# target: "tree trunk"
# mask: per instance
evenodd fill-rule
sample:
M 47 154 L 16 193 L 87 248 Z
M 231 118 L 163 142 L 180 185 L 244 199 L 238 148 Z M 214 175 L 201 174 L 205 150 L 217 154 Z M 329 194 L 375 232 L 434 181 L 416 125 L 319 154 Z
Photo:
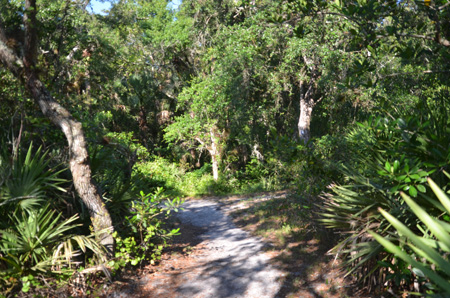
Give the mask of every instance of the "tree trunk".
M 306 145 L 310 139 L 310 125 L 313 108 L 315 104 L 313 94 L 313 84 L 311 83 L 307 91 L 303 94 L 303 83 L 301 83 L 300 88 L 300 113 L 299 117 L 298 126 L 299 139 Z
M 313 107 L 314 102 L 313 99 L 305 100 L 307 99 L 302 98 L 300 101 L 300 114 L 298 124 L 298 128 L 299 136 L 300 140 L 304 142 L 306 145 L 310 138 L 310 126 L 311 118 Z
M 206 148 L 209 153 L 211 157 L 211 161 L 213 170 L 213 178 L 216 182 L 219 178 L 219 166 L 222 150 L 220 135 L 218 136 L 217 137 L 215 133 L 216 129 L 214 128 L 210 128 L 210 139 L 211 143 L 210 145 L 206 145 L 204 141 L 197 137 L 195 139 Z
M 212 165 L 213 174 L 213 178 L 216 182 L 218 180 L 219 176 L 219 167 L 218 156 L 214 154 L 211 153 Z
M 220 140 L 217 140 L 217 139 L 212 128 L 210 132 L 211 142 L 211 146 L 209 150 L 211 157 L 213 173 L 213 178 L 216 182 L 219 178 L 219 170 L 220 152 L 219 148 L 220 144 Z
M 56 102 L 43 85 L 35 76 L 34 72 L 26 70 L 26 86 L 35 101 L 39 106 L 44 115 L 49 118 L 52 122 L 62 130 L 65 135 L 68 142 L 69 152 L 69 163 L 74 185 L 77 192 L 81 199 L 88 209 L 95 232 L 99 243 L 105 246 L 111 256 L 114 248 L 114 239 L 111 235 L 113 231 L 112 221 L 109 213 L 97 189 L 92 180 L 88 154 L 82 124 L 74 119 L 66 109 Z
M 84 204 L 87 206 L 98 241 L 107 248 L 110 257 L 112 255 L 114 244 L 114 240 L 111 234 L 113 231 L 112 221 L 109 213 L 97 189 L 92 180 L 88 154 L 86 147 L 86 143 L 81 123 L 72 118 L 71 114 L 56 101 L 38 78 L 36 72 L 36 67 L 35 63 L 36 57 L 37 43 L 36 0 L 27 0 L 25 4 L 25 11 L 23 19 L 23 24 L 25 29 L 24 50 L 23 60 L 19 58 L 12 49 L 7 46 L 7 41 L 3 26 L 0 19 L 0 62 L 22 82 L 40 108 L 44 115 L 63 131 L 67 139 L 69 148 L 69 162 L 75 188 Z

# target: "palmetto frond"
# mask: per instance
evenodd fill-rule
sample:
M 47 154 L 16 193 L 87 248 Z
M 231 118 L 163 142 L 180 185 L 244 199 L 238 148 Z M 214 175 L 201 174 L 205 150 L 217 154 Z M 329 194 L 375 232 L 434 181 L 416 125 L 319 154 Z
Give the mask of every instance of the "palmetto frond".
M 372 231 L 368 231 L 374 238 L 390 252 L 394 254 L 404 261 L 411 265 L 415 274 L 420 277 L 428 280 L 432 283 L 437 286 L 439 294 L 443 294 L 446 298 L 450 293 L 450 261 L 449 257 L 450 249 L 450 225 L 447 220 L 442 220 L 430 215 L 429 213 L 406 194 L 401 194 L 411 210 L 420 219 L 421 231 L 429 231 L 423 235 L 419 235 L 391 214 L 380 208 L 381 213 L 398 232 L 398 236 L 394 239 L 389 239 L 378 234 Z M 430 186 L 445 211 L 446 216 L 450 215 L 450 200 L 444 191 L 440 188 L 429 178 Z M 407 244 L 400 247 L 394 243 L 398 243 Z
M 57 177 L 64 170 L 56 171 L 52 171 L 48 170 L 50 160 L 45 152 L 43 154 L 40 147 L 33 155 L 32 145 L 31 143 L 24 157 L 20 152 L 17 159 L 8 164 L 3 158 L 2 163 L 2 177 L 4 177 L 4 184 L 1 190 L 0 203 L 0 207 L 6 205 L 15 204 L 26 210 L 31 210 L 40 206 L 47 191 L 54 189 L 61 191 L 66 191 L 58 185 L 66 181 L 66 180 Z
M 88 249 L 92 250 L 103 261 L 104 255 L 102 248 L 92 238 L 78 235 L 72 236 L 66 233 L 78 226 L 75 222 L 79 217 L 76 215 L 66 219 L 62 220 L 61 215 L 54 210 L 49 210 L 49 204 L 43 208 L 27 212 L 21 211 L 21 213 L 11 216 L 13 226 L 5 230 L 0 230 L 0 250 L 4 255 L 1 259 L 8 263 L 13 271 L 20 271 L 25 273 L 28 271 L 60 271 L 63 269 L 70 269 L 75 262 L 74 258 L 80 254 L 80 250 L 84 252 Z

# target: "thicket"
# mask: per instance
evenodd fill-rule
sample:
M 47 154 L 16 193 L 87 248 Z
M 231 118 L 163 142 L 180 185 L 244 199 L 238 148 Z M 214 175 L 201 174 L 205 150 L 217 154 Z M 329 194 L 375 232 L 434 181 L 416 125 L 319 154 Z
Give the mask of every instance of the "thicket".
M 394 293 L 415 292 L 419 295 L 447 295 L 449 291 L 449 160 L 450 156 L 449 99 L 449 4 L 445 1 L 196 1 L 184 0 L 178 9 L 170 9 L 166 0 L 144 1 L 115 1 L 106 15 L 90 13 L 89 1 L 24 1 L 0 0 L 0 129 L 0 286 L 4 296 L 21 292 L 38 294 L 44 284 L 57 288 L 76 277 L 93 271 L 108 275 L 121 268 L 156 262 L 170 238 L 180 232 L 167 226 L 168 216 L 178 209 L 183 197 L 291 189 L 300 198 L 315 205 L 316 217 L 341 239 L 331 252 L 343 259 L 349 274 L 369 290 Z M 72 140 L 54 128 L 59 119 L 72 120 L 72 130 L 82 124 L 91 176 L 113 225 L 116 249 L 114 257 L 102 246 L 97 223 L 91 219 L 92 207 L 83 199 L 70 166 L 76 160 Z M 55 120 L 39 102 L 43 97 L 65 110 Z M 39 78 L 42 87 L 33 90 L 33 78 Z
M 178 211 L 178 207 L 182 202 L 179 198 L 170 199 L 163 195 L 163 188 L 156 188 L 148 192 L 138 191 L 138 185 L 132 181 L 117 176 L 123 171 L 119 164 L 108 166 L 109 172 L 96 172 L 95 178 L 102 177 L 101 189 L 104 195 L 106 205 L 116 223 L 113 235 L 116 240 L 115 256 L 108 259 L 106 250 L 98 243 L 98 236 L 92 230 L 89 217 L 83 205 L 77 200 L 68 176 L 67 169 L 59 163 L 50 151 L 43 152 L 41 147 L 30 144 L 27 150 L 23 143 L 17 143 L 16 157 L 9 150 L 11 144 L 4 140 L 2 148 L 0 182 L 1 205 L 0 238 L 1 283 L 2 295 L 9 296 L 21 291 L 30 295 L 53 295 L 62 289 L 78 274 L 89 277 L 92 273 L 100 272 L 110 278 L 128 264 L 135 266 L 158 261 L 162 251 L 170 238 L 178 233 L 180 229 L 173 229 L 165 224 L 170 211 Z M 78 290 L 66 288 L 67 293 Z M 113 163 L 112 158 L 104 161 Z M 87 285 L 79 285 L 82 290 Z
M 397 293 L 401 291 L 432 294 L 449 292 L 443 281 L 448 284 L 448 276 L 444 269 L 448 251 L 442 237 L 447 233 L 448 211 L 445 207 L 447 197 L 443 194 L 448 191 L 449 149 L 449 123 L 447 115 L 449 111 L 449 90 L 445 88 L 423 93 L 416 98 L 414 114 L 400 112 L 394 115 L 383 114 L 371 117 L 349 132 L 345 139 L 351 140 L 357 135 L 365 135 L 364 140 L 360 140 L 360 147 L 354 151 L 352 159 L 343 163 L 339 168 L 343 179 L 334 182 L 324 196 L 321 214 L 321 220 L 326 226 L 343 232 L 343 239 L 333 248 L 333 253 L 346 258 L 346 265 L 349 269 L 348 274 L 354 274 L 370 289 L 381 291 L 388 289 Z

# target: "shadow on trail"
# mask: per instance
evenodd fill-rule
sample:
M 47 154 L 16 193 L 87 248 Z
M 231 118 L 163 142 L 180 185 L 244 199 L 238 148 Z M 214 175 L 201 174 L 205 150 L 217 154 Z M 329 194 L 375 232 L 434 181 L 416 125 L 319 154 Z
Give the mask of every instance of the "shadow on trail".
M 285 297 L 312 297 L 316 298 L 329 297 L 360 297 L 352 289 L 350 281 L 344 279 L 343 274 L 337 265 L 333 266 L 333 257 L 326 254 L 336 243 L 337 237 L 317 224 L 313 215 L 311 202 L 294 196 L 287 196 L 253 201 L 249 200 L 245 205 L 240 205 L 238 209 L 228 204 L 232 208 L 230 214 L 234 219 L 235 224 L 239 227 L 251 229 L 253 234 L 264 235 L 265 239 L 270 239 L 271 245 L 266 247 L 265 251 L 272 256 L 271 264 L 285 273 L 282 284 L 274 297 L 280 298 Z
M 236 227 L 230 220 L 228 216 L 221 212 L 218 204 L 208 201 L 191 201 L 185 207 L 185 211 L 181 212 L 178 216 L 182 223 L 204 228 L 208 228 L 207 232 L 197 237 L 205 241 L 207 248 L 203 255 L 199 257 L 198 262 L 192 266 L 173 276 L 172 282 L 180 284 L 176 290 L 179 297 L 273 297 L 278 290 L 280 274 L 269 262 L 269 258 L 262 253 L 263 243 L 246 232 Z
M 304 207 L 304 202 L 279 197 L 274 199 L 266 198 L 253 202 L 237 202 L 230 204 L 201 200 L 186 201 L 183 211 L 176 215 L 182 229 L 180 238 L 176 239 L 169 253 L 180 253 L 185 263 L 172 263 L 155 274 L 135 283 L 137 290 L 134 297 L 184 298 L 202 298 L 206 297 L 229 298 L 254 298 L 295 297 L 313 298 L 362 297 L 358 295 L 353 295 L 342 278 L 342 274 L 331 265 L 331 257 L 325 254 L 333 244 L 333 235 L 326 234 L 315 226 L 311 226 L 311 211 Z M 282 235 L 281 239 L 276 239 L 281 225 L 294 222 L 298 225 Z M 235 226 L 250 228 L 256 234 L 263 234 L 265 238 L 270 240 L 270 244 Z M 190 247 L 195 249 L 193 255 L 188 254 Z M 235 219 L 233 224 L 230 216 L 225 214 L 231 214 Z
M 312 297 L 316 298 L 329 297 L 353 297 L 343 283 L 342 274 L 338 268 L 333 267 L 331 257 L 327 255 L 327 251 L 331 248 L 331 245 L 324 243 L 322 239 L 317 239 L 317 235 L 311 234 L 307 234 L 302 241 L 298 241 L 297 236 L 287 237 L 285 241 L 290 245 L 283 248 L 275 247 L 274 250 L 282 251 L 273 260 L 274 265 L 285 272 L 286 274 L 283 284 L 275 297 L 280 298 L 289 296 L 290 293 L 295 293 L 296 297 Z

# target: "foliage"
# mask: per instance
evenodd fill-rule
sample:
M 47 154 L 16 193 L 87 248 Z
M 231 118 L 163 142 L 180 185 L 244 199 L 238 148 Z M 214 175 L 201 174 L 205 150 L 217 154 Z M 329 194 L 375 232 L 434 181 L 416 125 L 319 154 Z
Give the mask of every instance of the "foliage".
M 361 151 L 356 151 L 357 157 L 353 162 L 344 162 L 341 169 L 344 176 L 344 181 L 342 185 L 332 184 L 330 191 L 325 197 L 322 216 L 322 221 L 327 227 L 342 230 L 347 234 L 344 238 L 334 249 L 334 253 L 347 256 L 347 264 L 350 268 L 348 274 L 355 272 L 361 273 L 367 282 L 375 280 L 373 276 L 381 276 L 379 271 L 389 271 L 389 266 L 380 265 L 395 262 L 395 255 L 383 255 L 381 246 L 368 233 L 369 229 L 375 231 L 383 237 L 390 237 L 394 231 L 392 225 L 377 211 L 380 207 L 411 228 L 415 226 L 416 222 L 402 196 L 398 194 L 404 190 L 417 199 L 424 208 L 434 216 L 438 216 L 440 210 L 436 206 L 435 201 L 427 196 L 426 177 L 433 177 L 438 180 L 442 180 L 442 169 L 448 166 L 449 151 L 441 145 L 447 141 L 448 135 L 443 133 L 447 128 L 448 119 L 437 120 L 431 111 L 420 116 L 410 117 L 406 120 L 401 118 L 393 120 L 380 117 L 371 119 L 359 128 L 367 135 L 366 142 Z M 376 280 L 375 285 L 382 285 L 384 280 Z M 439 120 L 439 125 L 430 124 Z
M 159 259 L 162 251 L 167 244 L 167 240 L 174 236 L 179 234 L 179 229 L 173 229 L 167 232 L 163 227 L 163 223 L 168 217 L 171 211 L 177 212 L 179 207 L 183 202 L 180 198 L 171 199 L 163 199 L 162 195 L 163 189 L 159 188 L 152 194 L 145 194 L 141 191 L 139 198 L 132 202 L 130 215 L 126 216 L 121 230 L 122 238 L 117 231 L 113 234 L 117 242 L 116 254 L 115 255 L 116 259 L 109 262 L 110 266 L 116 269 L 123 267 L 130 263 L 133 267 L 145 261 L 149 261 L 152 265 Z
M 112 216 L 117 220 L 121 220 L 122 216 L 127 213 L 133 197 L 137 192 L 138 187 L 144 187 L 145 183 L 137 184 L 135 179 L 133 179 L 133 167 L 138 160 L 145 158 L 147 151 L 137 141 L 132 138 L 133 133 L 111 134 L 106 135 L 107 141 L 97 145 L 92 149 L 91 162 L 93 176 L 98 182 L 99 189 L 100 189 L 108 207 L 111 211 Z M 147 190 L 145 187 L 141 190 Z
M 401 194 L 406 203 L 414 214 L 420 219 L 416 227 L 403 224 L 399 219 L 382 209 L 379 211 L 389 222 L 396 229 L 397 233 L 384 237 L 372 231 L 368 231 L 384 248 L 411 266 L 408 269 L 409 274 L 414 276 L 418 283 L 416 290 L 421 290 L 425 289 L 428 296 L 438 297 L 445 296 L 450 294 L 450 261 L 447 256 L 450 251 L 450 233 L 448 220 L 450 213 L 450 200 L 444 191 L 435 184 L 433 180 L 429 179 L 428 183 L 439 201 L 437 208 L 445 211 L 438 217 L 434 217 L 410 197 L 404 193 Z M 398 275 L 399 272 L 392 273 Z
M 10 228 L 1 230 L 0 247 L 0 259 L 3 263 L 2 278 L 10 278 L 17 281 L 16 278 L 30 275 L 35 276 L 40 273 L 60 273 L 69 274 L 73 272 L 74 266 L 81 262 L 76 260 L 80 253 L 74 246 L 73 242 L 84 254 L 88 248 L 97 255 L 99 262 L 104 261 L 105 257 L 103 250 L 92 238 L 80 235 L 71 235 L 66 232 L 73 231 L 78 225 L 73 223 L 79 218 L 75 215 L 66 219 L 61 219 L 61 214 L 54 210 L 49 210 L 50 206 L 48 204 L 42 208 L 24 211 L 10 216 Z
M 25 156 L 20 151 L 16 159 L 10 158 L 5 153 L 1 159 L 3 184 L 2 191 L 2 201 L 0 209 L 2 215 L 0 236 L 0 265 L 2 269 L 1 275 L 3 282 L 0 287 L 13 288 L 22 281 L 24 290 L 28 289 L 33 279 L 33 285 L 37 285 L 32 277 L 41 274 L 51 275 L 60 274 L 69 275 L 80 264 L 84 262 L 80 255 L 88 250 L 95 255 L 97 262 L 103 262 L 105 257 L 103 249 L 90 237 L 74 234 L 80 224 L 75 224 L 79 217 L 75 215 L 66 218 L 61 212 L 54 208 L 57 202 L 53 197 L 59 195 L 54 190 L 66 191 L 61 184 L 67 180 L 59 178 L 62 170 L 57 172 L 49 169 L 52 159 L 48 157 L 48 152 L 42 153 L 40 148 L 33 154 L 33 147 L 31 143 Z
M 32 144 L 31 143 L 25 156 L 23 155 L 22 151 L 19 152 L 18 157 L 9 163 L 9 156 L 3 154 L 0 159 L 1 169 L 1 176 L 3 181 L 3 185 L 0 184 L 0 209 L 1 213 L 16 209 L 7 207 L 14 206 L 19 206 L 25 210 L 31 211 L 42 203 L 46 194 L 52 190 L 66 191 L 59 185 L 67 180 L 65 180 L 57 177 L 64 170 L 56 171 L 49 171 L 48 167 L 51 160 L 47 158 L 48 152 L 42 153 L 41 147 L 33 154 Z
M 178 10 L 169 9 L 165 0 L 112 1 L 108 14 L 99 15 L 88 10 L 89 1 L 42 0 L 37 2 L 37 53 L 35 66 L 36 76 L 57 101 L 66 106 L 75 119 L 82 123 L 89 144 L 91 171 L 115 224 L 119 254 L 114 267 L 156 260 L 166 240 L 166 207 L 159 206 L 166 198 L 288 189 L 295 189 L 303 200 L 321 205 L 326 226 L 344 232 L 342 241 L 333 251 L 347 258 L 349 274 L 361 274 L 380 285 L 388 281 L 394 291 L 405 289 L 417 275 L 411 274 L 410 263 L 382 248 L 369 234 L 370 230 L 399 244 L 410 254 L 412 249 L 378 210 L 383 208 L 417 234 L 416 225 L 426 228 L 412 213 L 401 192 L 408 194 L 431 216 L 438 218 L 445 212 L 431 194 L 427 181 L 429 176 L 447 191 L 443 169 L 448 171 L 450 155 L 449 113 L 450 7 L 446 1 L 314 1 L 285 0 L 281 1 L 183 0 Z M 69 154 L 66 141 L 37 110 L 23 84 L 0 65 L 0 124 L 2 133 L 0 167 L 0 227 L 17 240 L 27 230 L 44 223 L 51 232 L 60 227 L 73 227 L 55 236 L 44 249 L 37 246 L 34 259 L 21 260 L 26 251 L 1 252 L 3 258 L 23 264 L 23 277 L 13 277 L 23 284 L 24 291 L 36 283 L 37 263 L 51 271 L 43 259 L 62 261 L 59 270 L 67 270 L 70 266 L 62 257 L 65 247 L 98 249 L 88 236 L 89 216 L 84 205 L 77 201 L 68 171 L 60 169 L 58 163 L 66 167 Z M 21 58 L 24 52 L 24 2 L 0 0 L 1 41 Z M 311 98 L 311 138 L 308 144 L 299 144 L 297 129 L 301 107 L 300 99 Z M 288 202 L 289 215 L 303 214 L 304 209 Z M 85 253 L 85 264 L 95 262 L 95 253 Z M 80 213 L 80 227 L 71 220 Z M 0 269 L 15 269 L 3 261 Z M 51 212 L 58 221 L 45 221 Z M 81 262 L 81 256 L 74 256 L 70 262 Z M 158 186 L 167 189 L 164 194 L 157 192 Z M 318 198 L 323 191 L 327 192 L 323 201 Z M 41 147 L 32 151 L 31 142 Z M 386 280 L 376 278 L 386 272 Z M 2 234 L 0 241 L 8 241 Z
M 155 156 L 151 161 L 143 162 L 137 164 L 135 173 L 134 180 L 139 180 L 148 179 L 148 184 L 154 188 L 158 187 L 162 187 L 167 190 L 167 194 L 171 194 L 175 196 L 197 196 L 207 194 L 214 194 L 216 187 L 221 182 L 215 182 L 210 174 L 211 166 L 210 164 L 205 164 L 202 168 L 190 171 L 176 163 L 171 163 L 166 159 Z

